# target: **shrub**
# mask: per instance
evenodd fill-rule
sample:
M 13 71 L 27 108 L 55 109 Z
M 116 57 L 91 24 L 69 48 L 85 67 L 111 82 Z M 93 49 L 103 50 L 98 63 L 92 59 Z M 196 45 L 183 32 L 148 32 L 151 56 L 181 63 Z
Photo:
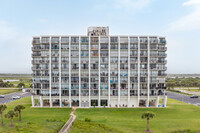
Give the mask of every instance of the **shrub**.
M 91 119 L 89 118 L 85 118 L 85 122 L 91 122 Z
M 186 129 L 184 130 L 178 130 L 171 132 L 174 133 L 191 133 L 191 130 L 190 129 Z

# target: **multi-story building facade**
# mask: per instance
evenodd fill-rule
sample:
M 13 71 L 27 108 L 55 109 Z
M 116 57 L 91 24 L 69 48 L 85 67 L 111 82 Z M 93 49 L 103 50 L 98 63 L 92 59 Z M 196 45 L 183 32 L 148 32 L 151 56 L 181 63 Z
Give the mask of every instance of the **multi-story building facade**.
M 66 107 L 64 106 L 72 107 L 70 106 L 89 107 L 93 106 L 102 107 L 106 106 L 109 107 L 125 107 L 154 106 L 159 107 L 159 99 L 163 100 L 162 106 L 166 107 L 167 97 L 165 93 L 166 61 L 166 41 L 165 37 L 153 36 L 110 36 L 108 27 L 88 27 L 88 36 L 71 35 L 73 36 L 43 36 L 33 37 L 32 48 L 32 54 L 33 86 L 32 106 L 41 106 L 39 107 L 47 106 L 51 107 L 55 106 Z M 39 102 L 38 104 L 34 103 L 37 98 Z

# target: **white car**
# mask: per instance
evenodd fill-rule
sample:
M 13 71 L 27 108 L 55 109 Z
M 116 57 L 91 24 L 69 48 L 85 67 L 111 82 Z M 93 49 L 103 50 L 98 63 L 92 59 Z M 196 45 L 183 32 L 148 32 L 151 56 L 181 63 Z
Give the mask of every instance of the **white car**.
M 12 96 L 12 98 L 13 100 L 20 99 L 20 96 Z
M 4 95 L 0 95 L 0 98 L 4 98 L 5 96 Z

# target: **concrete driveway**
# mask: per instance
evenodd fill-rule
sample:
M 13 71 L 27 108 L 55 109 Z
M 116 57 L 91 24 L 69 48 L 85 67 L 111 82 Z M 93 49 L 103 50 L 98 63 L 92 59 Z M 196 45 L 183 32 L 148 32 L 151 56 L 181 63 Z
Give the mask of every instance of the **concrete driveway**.
M 173 92 L 168 92 L 167 90 L 167 94 L 168 98 L 174 99 L 180 101 L 190 104 L 191 104 L 195 105 L 200 106 L 200 98 L 190 98 L 190 96 L 182 94 L 175 93 Z
M 20 96 L 22 98 L 27 97 L 33 95 L 29 92 L 15 92 L 17 93 L 13 93 L 5 95 L 5 97 L 4 98 L 0 98 L 0 104 L 4 104 L 15 100 L 12 99 L 12 96 Z

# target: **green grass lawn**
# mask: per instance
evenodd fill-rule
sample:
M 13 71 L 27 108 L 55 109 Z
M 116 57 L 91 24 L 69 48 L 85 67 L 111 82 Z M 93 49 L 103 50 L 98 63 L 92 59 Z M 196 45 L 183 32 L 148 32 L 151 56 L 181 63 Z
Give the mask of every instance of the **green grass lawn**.
M 19 89 L 0 89 L 0 94 L 3 95 L 17 92 L 21 92 L 23 90 Z
M 185 89 L 183 90 L 194 92 L 200 92 L 200 89 Z
M 193 94 L 189 94 L 187 93 L 181 92 L 178 90 L 168 90 L 166 91 L 177 93 L 186 95 L 191 96 Z
M 69 117 L 71 110 L 70 108 L 30 108 L 31 104 L 31 99 L 32 98 L 28 97 L 22 99 L 11 102 L 7 104 L 6 104 L 8 108 L 5 110 L 4 114 L 8 111 L 14 109 L 15 106 L 20 104 L 25 106 L 27 108 L 26 109 L 22 111 L 22 121 L 20 122 L 18 121 L 18 117 L 16 118 L 14 118 L 14 123 L 15 127 L 9 127 L 10 123 L 10 119 L 8 119 L 4 118 L 5 127 L 0 127 L 0 131 L 1 133 L 8 132 L 12 133 L 15 132 L 24 132 L 29 133 L 27 132 L 47 133 L 51 133 L 58 132 L 67 121 Z
M 104 128 L 104 127 L 105 125 L 108 129 L 103 132 L 109 132 L 109 129 L 109 128 L 113 128 L 118 131 L 121 132 L 119 131 L 126 133 L 143 133 L 146 128 L 147 123 L 145 119 L 141 119 L 141 114 L 146 111 L 150 111 L 154 112 L 156 115 L 155 119 L 150 120 L 150 130 L 154 131 L 156 133 L 171 133 L 180 130 L 187 130 L 187 129 L 191 130 L 191 133 L 200 132 L 200 107 L 192 105 L 187 104 L 182 102 L 170 99 L 168 99 L 168 107 L 166 108 L 99 108 L 81 109 L 77 109 L 75 113 L 77 117 L 76 121 L 72 128 L 71 133 L 76 132 L 90 132 L 90 131 L 98 133 L 100 129 Z M 104 126 L 96 126 L 98 128 L 93 128 L 93 126 L 90 126 L 90 122 L 85 122 L 84 120 L 86 117 L 91 119 L 92 123 L 97 125 L 102 123 Z M 78 127 L 82 127 L 79 125 L 84 125 L 84 128 L 76 128 Z M 110 130 L 111 133 L 113 131 L 111 130 Z M 186 133 L 188 132 L 183 132 Z

